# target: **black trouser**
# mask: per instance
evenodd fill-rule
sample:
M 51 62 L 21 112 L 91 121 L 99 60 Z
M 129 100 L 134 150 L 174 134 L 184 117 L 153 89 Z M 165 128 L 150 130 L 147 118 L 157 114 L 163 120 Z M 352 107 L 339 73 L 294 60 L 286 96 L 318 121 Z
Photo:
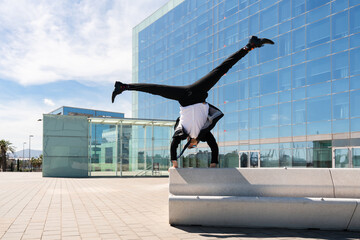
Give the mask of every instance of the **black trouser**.
M 230 68 L 249 52 L 249 50 L 243 48 L 233 54 L 224 61 L 210 72 L 206 75 L 194 83 L 190 85 L 184 86 L 173 86 L 152 84 L 138 83 L 132 84 L 128 84 L 128 90 L 132 90 L 139 91 L 161 96 L 168 99 L 177 100 L 181 106 L 187 106 L 198 103 L 205 102 L 208 95 L 208 91 L 217 83 L 224 74 L 228 72 Z M 218 147 L 215 140 L 214 136 L 209 132 L 204 140 L 207 142 L 212 151 L 212 163 L 218 163 Z M 178 146 L 181 140 L 175 136 L 172 141 L 170 150 L 171 156 L 171 160 L 176 160 L 177 158 L 176 154 Z
M 173 86 L 153 84 L 140 83 L 128 84 L 128 90 L 132 90 L 139 91 L 161 96 L 168 99 L 177 100 L 181 106 L 187 106 L 198 103 L 205 102 L 208 94 L 207 93 L 219 80 L 224 74 L 228 72 L 230 68 L 249 52 L 248 50 L 242 48 L 238 51 L 230 56 L 223 62 L 206 75 L 194 83 L 190 85 L 184 86 Z

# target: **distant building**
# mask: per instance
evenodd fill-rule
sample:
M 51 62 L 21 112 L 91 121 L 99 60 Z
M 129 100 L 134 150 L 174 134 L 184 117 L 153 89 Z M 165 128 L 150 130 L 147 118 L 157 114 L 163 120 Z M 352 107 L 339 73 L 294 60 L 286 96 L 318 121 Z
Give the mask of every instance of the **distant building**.
M 87 109 L 67 107 L 62 107 L 47 114 L 43 114 L 43 176 L 48 177 L 84 177 L 105 175 L 110 176 L 132 176 L 155 175 L 168 175 L 170 144 L 171 138 L 175 121 L 140 119 L 132 119 L 124 118 L 124 113 L 118 113 Z
M 60 115 L 77 116 L 97 117 L 111 117 L 124 118 L 124 113 L 112 112 L 100 110 L 87 109 L 83 108 L 70 107 L 66 106 L 63 106 L 49 113 L 50 114 Z

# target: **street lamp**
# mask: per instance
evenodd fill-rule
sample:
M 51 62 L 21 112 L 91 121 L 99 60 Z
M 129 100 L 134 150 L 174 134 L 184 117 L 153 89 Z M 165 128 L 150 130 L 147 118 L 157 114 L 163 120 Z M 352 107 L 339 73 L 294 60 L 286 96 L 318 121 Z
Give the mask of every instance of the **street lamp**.
M 35 137 L 33 135 L 29 135 L 29 159 L 31 167 L 31 171 L 32 171 L 31 156 L 30 154 L 31 150 L 31 137 Z
M 23 161 L 24 159 L 24 147 L 26 143 L 27 142 L 23 142 Z
M 26 143 L 27 142 L 23 142 L 23 157 L 22 160 L 24 164 L 24 147 Z M 17 169 L 18 172 L 20 169 L 20 162 L 18 158 Z

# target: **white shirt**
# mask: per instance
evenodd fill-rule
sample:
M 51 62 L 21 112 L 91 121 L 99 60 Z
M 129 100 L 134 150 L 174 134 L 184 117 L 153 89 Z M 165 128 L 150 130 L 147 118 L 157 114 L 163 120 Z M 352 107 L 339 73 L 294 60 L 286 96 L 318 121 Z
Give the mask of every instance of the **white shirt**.
M 208 103 L 198 103 L 196 104 L 191 105 L 184 107 L 180 106 L 180 120 L 179 124 L 183 127 L 186 133 L 192 138 L 197 138 L 199 133 L 201 129 L 204 125 L 207 119 L 209 110 L 209 106 Z

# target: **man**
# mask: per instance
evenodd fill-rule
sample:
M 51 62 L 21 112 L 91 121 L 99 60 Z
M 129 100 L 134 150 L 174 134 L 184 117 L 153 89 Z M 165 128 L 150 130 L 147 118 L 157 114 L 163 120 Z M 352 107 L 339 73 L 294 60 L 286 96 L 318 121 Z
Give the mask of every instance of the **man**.
M 214 137 L 210 131 L 216 124 L 224 114 L 218 109 L 205 101 L 209 90 L 219 81 L 222 76 L 228 72 L 230 68 L 249 52 L 255 48 L 261 47 L 265 44 L 275 44 L 269 39 L 252 36 L 247 45 L 236 52 L 229 57 L 223 62 L 206 75 L 191 85 L 183 86 L 172 86 L 152 84 L 137 83 L 133 84 L 126 84 L 119 82 L 115 82 L 115 88 L 112 94 L 112 102 L 114 102 L 115 97 L 120 94 L 125 90 L 139 91 L 161 96 L 165 98 L 178 101 L 180 105 L 180 116 L 175 126 L 175 131 L 171 145 L 171 160 L 174 168 L 178 167 L 176 152 L 178 146 L 181 140 L 188 139 L 187 147 L 191 148 L 196 147 L 199 141 L 203 141 L 207 142 L 212 152 L 212 157 L 210 167 L 217 167 L 218 161 L 218 146 Z

